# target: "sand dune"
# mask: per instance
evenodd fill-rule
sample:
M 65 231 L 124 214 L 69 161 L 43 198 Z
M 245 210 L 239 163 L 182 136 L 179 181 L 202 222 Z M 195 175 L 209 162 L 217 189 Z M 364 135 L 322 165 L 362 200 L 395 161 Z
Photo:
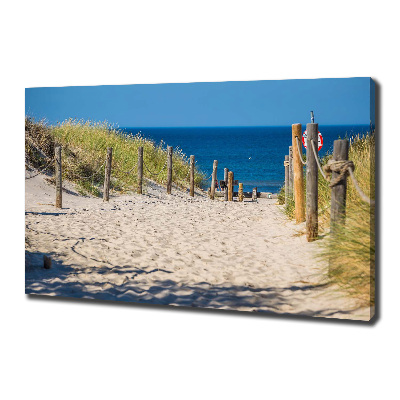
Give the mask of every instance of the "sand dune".
M 145 195 L 114 196 L 105 204 L 101 199 L 77 195 L 71 185 L 63 195 L 63 209 L 56 209 L 52 204 L 54 200 L 54 188 L 46 183 L 43 174 L 26 181 L 26 234 L 28 243 L 26 257 L 26 293 L 59 296 L 235 310 L 298 314 L 310 316 L 369 320 L 370 309 L 358 309 L 355 302 L 333 288 L 323 284 L 323 273 L 326 266 L 316 262 L 315 256 L 318 252 L 318 243 L 307 243 L 304 235 L 299 234 L 304 227 L 287 220 L 274 199 L 261 199 L 257 202 L 234 202 L 212 201 L 198 193 L 194 199 L 179 191 L 169 196 L 165 194 L 165 190 L 154 185 L 149 187 Z M 43 254 L 52 255 L 53 265 L 50 270 L 43 269 Z

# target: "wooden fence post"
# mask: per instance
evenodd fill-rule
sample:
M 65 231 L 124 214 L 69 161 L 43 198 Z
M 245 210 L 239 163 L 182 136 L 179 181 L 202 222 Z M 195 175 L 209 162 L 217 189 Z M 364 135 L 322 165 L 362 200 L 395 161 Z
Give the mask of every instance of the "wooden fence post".
M 234 172 L 230 171 L 228 173 L 228 201 L 233 201 L 233 173 Z
M 104 187 L 103 194 L 103 201 L 109 201 L 109 197 L 110 181 L 111 175 L 112 155 L 112 148 L 107 148 L 106 164 L 105 171 Z
M 292 124 L 292 137 L 293 159 L 293 165 L 294 187 L 295 209 L 295 215 L 296 223 L 302 223 L 305 219 L 304 194 L 303 177 L 303 166 L 302 161 L 300 158 L 299 149 L 302 154 L 301 148 L 302 132 L 302 124 Z M 298 138 L 300 145 L 300 150 L 298 147 L 297 138 Z
M 256 186 L 254 189 L 253 187 L 252 196 L 252 201 L 257 201 L 257 192 L 258 188 Z
M 330 229 L 331 233 L 335 234 L 336 226 L 339 224 L 344 224 L 345 218 L 346 201 L 347 179 L 347 174 L 337 185 L 336 185 L 331 188 L 331 204 L 330 225 Z M 339 161 L 348 160 L 349 145 L 349 141 L 346 139 L 342 140 L 335 140 L 333 150 L 333 161 Z M 334 181 L 340 174 L 336 172 L 332 172 L 331 180 Z
M 285 173 L 285 204 L 286 208 L 288 206 L 289 190 L 289 157 L 287 154 L 285 157 L 284 167 Z
M 55 204 L 56 208 L 62 208 L 62 166 L 61 149 L 61 145 L 56 145 L 55 148 L 55 169 L 56 191 L 56 200 Z
M 193 197 L 194 197 L 194 173 L 195 161 L 195 157 L 196 156 L 192 155 L 190 157 L 190 196 Z
M 239 183 L 238 194 L 238 200 L 239 202 L 243 202 L 243 183 Z
M 224 180 L 225 184 L 224 195 L 224 201 L 228 201 L 228 174 L 229 170 L 228 168 L 224 168 Z
M 293 196 L 293 147 L 291 146 L 289 146 L 289 199 L 292 200 Z
M 143 176 L 143 147 L 141 146 L 139 147 L 138 148 L 138 160 L 137 171 L 138 187 L 137 192 L 138 194 L 142 194 Z
M 215 184 L 217 177 L 217 171 L 218 161 L 216 160 L 214 160 L 213 164 L 213 168 L 211 184 L 210 197 L 213 201 L 215 197 Z
M 51 269 L 52 265 L 52 258 L 49 256 L 43 255 L 43 263 L 44 269 Z
M 173 150 L 172 146 L 168 146 L 167 149 L 167 194 L 171 194 L 172 188 L 172 158 Z
M 309 123 L 307 126 L 307 145 L 306 158 L 307 162 L 306 169 L 306 229 L 307 239 L 309 242 L 317 239 L 318 235 L 318 167 L 312 147 L 312 143 L 314 143 L 315 149 L 318 149 L 318 124 L 314 123 Z

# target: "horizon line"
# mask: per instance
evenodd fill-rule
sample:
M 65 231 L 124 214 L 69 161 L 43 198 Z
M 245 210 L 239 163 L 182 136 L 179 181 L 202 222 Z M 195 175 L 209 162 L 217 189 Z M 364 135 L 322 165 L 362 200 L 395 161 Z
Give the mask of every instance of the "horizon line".
M 120 129 L 128 128 L 155 129 L 166 129 L 173 128 L 180 129 L 195 128 L 199 129 L 206 128 L 262 128 L 285 127 L 290 127 L 294 124 L 280 125 L 223 125 L 191 126 L 143 126 L 139 125 L 133 126 L 120 126 L 116 124 Z M 318 123 L 319 126 L 370 126 L 370 123 L 359 123 L 337 124 L 322 124 Z M 309 123 L 308 122 L 306 123 L 300 123 L 305 126 Z

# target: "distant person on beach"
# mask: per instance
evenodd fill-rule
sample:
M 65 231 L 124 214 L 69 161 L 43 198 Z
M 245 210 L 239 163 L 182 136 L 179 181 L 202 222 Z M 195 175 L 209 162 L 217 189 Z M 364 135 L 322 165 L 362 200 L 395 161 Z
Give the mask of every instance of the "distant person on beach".
M 218 183 L 218 180 L 215 180 L 215 188 L 217 191 L 219 187 Z

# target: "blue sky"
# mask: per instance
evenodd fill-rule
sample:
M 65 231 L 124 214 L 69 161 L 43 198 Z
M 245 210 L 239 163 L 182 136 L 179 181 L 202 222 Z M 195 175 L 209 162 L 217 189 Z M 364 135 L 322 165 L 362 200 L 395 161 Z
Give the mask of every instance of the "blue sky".
M 187 83 L 87 86 L 43 88 L 26 88 L 26 114 L 38 119 L 45 118 L 51 123 L 60 122 L 68 118 L 74 118 L 115 123 L 121 127 L 163 127 L 216 126 L 281 126 L 309 122 L 310 110 L 315 112 L 315 121 L 322 125 L 346 125 L 369 124 L 370 118 L 374 124 L 375 114 L 370 105 L 374 103 L 375 94 L 374 83 L 370 78 L 334 78 L 328 79 L 284 80 L 204 83 Z

